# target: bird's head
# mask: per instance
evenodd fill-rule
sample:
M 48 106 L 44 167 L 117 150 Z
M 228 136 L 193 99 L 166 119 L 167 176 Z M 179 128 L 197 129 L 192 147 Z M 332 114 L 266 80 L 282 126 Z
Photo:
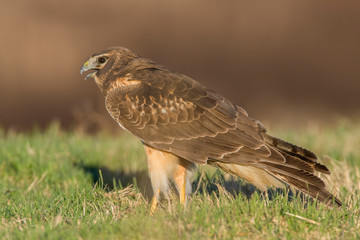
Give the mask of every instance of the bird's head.
M 121 47 L 112 47 L 94 54 L 85 62 L 81 69 L 80 74 L 85 76 L 85 80 L 93 78 L 102 91 L 104 89 L 107 81 L 107 79 L 114 79 L 112 78 L 108 78 L 122 71 L 120 70 L 125 66 L 132 60 L 139 57 L 139 56 L 134 53 L 128 49 Z

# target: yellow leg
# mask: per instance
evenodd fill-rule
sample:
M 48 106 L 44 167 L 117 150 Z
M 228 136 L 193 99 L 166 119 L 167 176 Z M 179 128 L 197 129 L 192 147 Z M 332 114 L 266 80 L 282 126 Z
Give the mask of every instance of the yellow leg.
M 185 179 L 186 175 L 184 178 L 184 182 L 182 187 L 180 191 L 180 203 L 183 205 L 185 205 L 186 201 L 186 177 Z
M 179 192 L 180 202 L 183 205 L 187 204 L 186 203 L 186 168 L 182 167 L 184 166 L 179 165 L 174 173 L 174 180 Z
M 160 190 L 159 189 L 156 195 L 154 192 L 154 195 L 151 201 L 150 214 L 151 215 L 153 215 L 156 209 L 158 201 L 158 198 L 160 194 Z

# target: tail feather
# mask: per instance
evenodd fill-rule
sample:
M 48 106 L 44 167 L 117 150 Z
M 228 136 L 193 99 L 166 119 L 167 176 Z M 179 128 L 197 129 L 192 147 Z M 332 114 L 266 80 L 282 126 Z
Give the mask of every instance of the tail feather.
M 325 189 L 325 183 L 319 178 L 314 175 L 315 171 L 321 172 L 326 174 L 330 174 L 329 169 L 325 166 L 317 162 L 317 156 L 312 152 L 306 149 L 297 146 L 266 134 L 264 134 L 264 138 L 266 143 L 270 146 L 275 148 L 283 154 L 286 159 L 286 163 L 303 170 L 303 172 L 294 175 L 287 169 L 282 169 L 286 171 L 278 171 L 284 167 L 272 166 L 276 169 L 269 169 L 269 172 L 273 175 L 277 177 L 286 183 L 309 195 L 314 198 L 316 198 L 320 201 L 324 202 L 327 204 L 332 205 L 334 198 L 334 202 L 341 207 L 341 201 L 334 196 Z M 301 166 L 297 161 L 301 161 L 306 167 Z
M 286 157 L 286 162 L 294 162 L 293 158 L 298 160 L 296 161 L 300 161 L 305 168 L 307 168 L 306 170 L 313 173 L 314 171 L 318 171 L 326 174 L 330 174 L 330 173 L 329 169 L 325 166 L 317 162 L 310 162 L 303 159 L 303 158 L 296 154 L 291 154 L 281 149 L 278 149 L 278 150 L 282 155 Z M 306 165 L 307 167 L 304 166 Z
M 310 185 L 315 186 L 321 188 L 325 188 L 325 183 L 318 177 L 304 170 L 292 168 L 285 166 L 280 165 L 266 162 L 268 163 L 263 163 L 258 165 L 262 168 L 269 171 L 269 172 L 273 173 L 290 177 L 299 181 L 302 181 L 307 183 Z
M 288 176 L 276 173 L 272 173 L 272 175 L 274 175 L 278 177 L 278 178 L 292 186 L 301 191 L 322 202 L 331 206 L 333 206 L 333 202 L 334 203 L 338 206 L 342 206 L 342 202 L 337 198 L 325 189 L 317 186 L 312 185 L 307 182 L 303 181 L 299 181 L 299 180 Z
M 277 138 L 273 137 L 269 135 L 265 134 L 264 136 L 265 140 L 266 143 L 278 149 L 281 153 L 290 155 L 300 159 L 309 164 L 314 168 L 314 170 L 327 174 L 331 174 L 330 173 L 329 169 L 325 166 L 317 162 L 317 156 L 312 152 L 306 149 L 297 146 Z
M 342 205 L 341 201 L 326 190 L 326 186 L 322 179 L 314 175 L 316 171 L 328 174 L 330 173 L 327 167 L 317 162 L 317 158 L 315 154 L 310 151 L 266 134 L 264 133 L 265 146 L 270 150 L 270 155 L 263 151 L 257 154 L 257 149 L 243 148 L 239 151 L 225 156 L 226 162 L 222 163 L 216 161 L 209 163 L 221 168 L 225 171 L 245 179 L 262 190 L 269 186 L 280 186 L 279 181 L 290 185 L 316 199 L 329 205 L 333 205 L 333 201 L 338 206 Z
M 315 163 L 317 160 L 317 156 L 312 152 L 306 149 L 297 146 L 282 140 L 278 138 L 273 137 L 267 134 L 264 134 L 265 142 L 270 145 L 290 155 L 294 155 L 309 163 Z

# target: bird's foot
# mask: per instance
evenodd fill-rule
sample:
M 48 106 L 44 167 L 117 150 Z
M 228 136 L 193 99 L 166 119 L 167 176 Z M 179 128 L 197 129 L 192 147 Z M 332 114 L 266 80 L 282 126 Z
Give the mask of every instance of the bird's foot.
M 160 194 L 160 190 L 158 190 L 157 194 L 154 194 L 153 198 L 152 198 L 150 207 L 150 211 L 149 215 L 152 216 L 154 213 L 156 209 L 158 201 L 158 198 Z

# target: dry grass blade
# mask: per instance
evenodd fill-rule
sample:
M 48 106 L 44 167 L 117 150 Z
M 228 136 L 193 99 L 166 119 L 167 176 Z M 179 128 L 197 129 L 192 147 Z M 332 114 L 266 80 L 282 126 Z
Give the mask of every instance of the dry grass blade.
M 40 183 L 45 177 L 47 173 L 45 173 L 47 172 L 43 173 L 41 177 L 40 176 L 40 180 L 37 176 L 34 180 L 29 186 L 25 192 L 26 193 L 30 192 L 35 186 L 36 185 Z
M 204 174 L 205 173 L 201 172 L 201 175 L 200 175 L 196 190 L 195 191 L 193 195 L 196 195 L 200 188 L 200 185 L 202 181 Z
M 307 222 L 312 224 L 319 225 L 320 225 L 320 223 L 316 221 L 310 219 L 297 215 L 287 212 L 285 212 L 285 214 L 290 216 L 293 217 L 294 217 Z
M 111 192 L 107 193 L 105 193 L 105 196 L 112 199 L 117 199 L 121 200 L 127 197 L 133 196 L 136 195 L 136 191 L 133 189 L 133 185 L 132 184 L 121 190 Z

